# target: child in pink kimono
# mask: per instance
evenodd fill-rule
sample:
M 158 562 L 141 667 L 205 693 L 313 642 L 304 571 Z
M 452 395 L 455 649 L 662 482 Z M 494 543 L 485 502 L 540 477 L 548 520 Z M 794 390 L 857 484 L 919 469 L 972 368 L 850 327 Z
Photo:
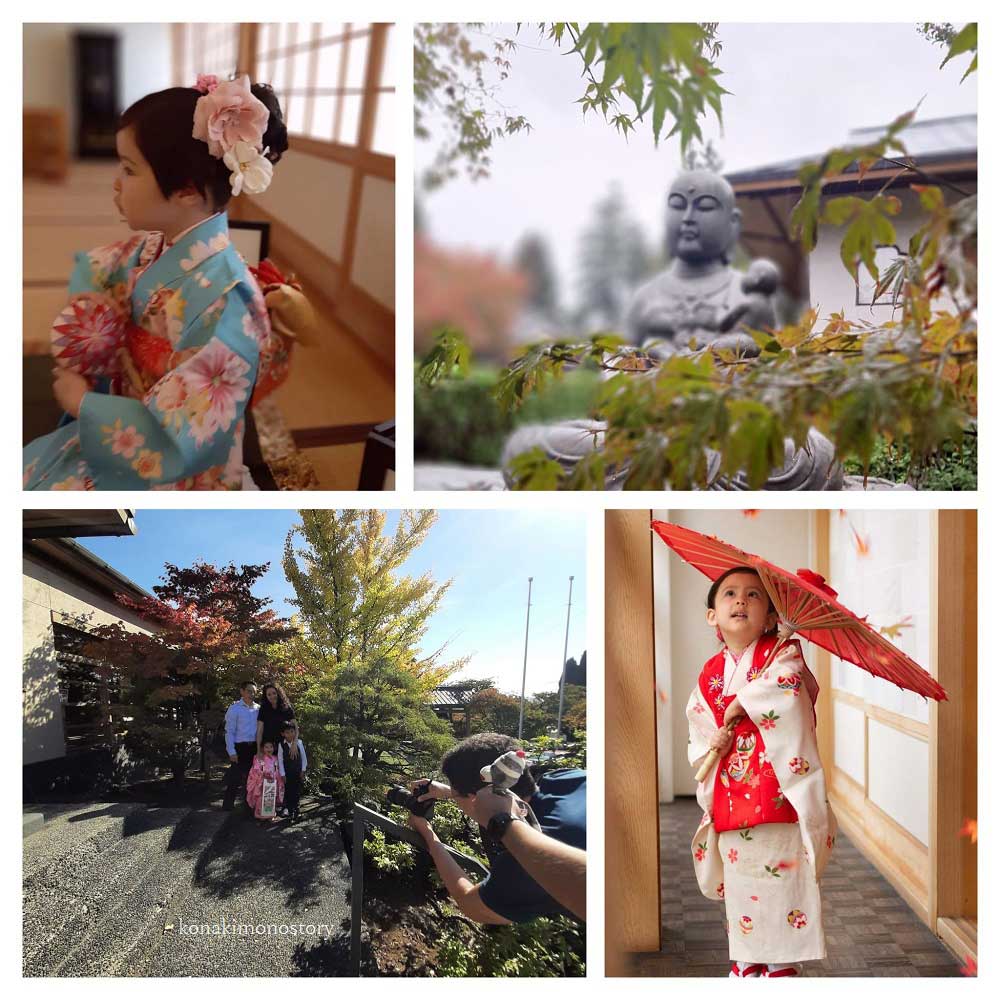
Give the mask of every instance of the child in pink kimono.
M 264 742 L 261 748 L 261 753 L 255 757 L 247 782 L 247 802 L 254 810 L 254 814 L 257 819 L 270 819 L 277 822 L 277 814 L 284 797 L 284 780 L 280 773 L 278 758 L 274 755 L 274 743 Z M 265 799 L 265 782 L 275 782 L 273 804 Z
M 702 894 L 725 902 L 732 977 L 775 977 L 800 975 L 799 961 L 824 959 L 826 952 L 818 881 L 833 846 L 837 826 L 826 799 L 825 779 L 817 749 L 814 708 L 819 686 L 803 661 L 797 643 L 786 644 L 768 664 L 768 656 L 782 639 L 776 630 L 777 614 L 759 577 L 751 568 L 737 567 L 719 576 L 708 593 L 707 620 L 724 643 L 724 648 L 706 663 L 688 703 L 690 763 L 698 769 L 711 749 L 719 753 L 718 762 L 699 785 L 696 796 L 705 813 L 691 846 L 695 868 Z

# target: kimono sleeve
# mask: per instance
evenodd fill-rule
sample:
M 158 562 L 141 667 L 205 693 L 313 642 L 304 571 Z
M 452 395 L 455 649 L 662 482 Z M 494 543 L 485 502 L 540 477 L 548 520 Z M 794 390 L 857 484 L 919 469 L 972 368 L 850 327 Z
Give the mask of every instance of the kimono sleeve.
M 245 300 L 234 292 L 217 301 L 195 322 L 202 323 L 207 341 L 154 384 L 141 400 L 97 393 L 85 393 L 80 412 L 80 442 L 83 453 L 93 469 L 100 488 L 143 488 L 174 483 L 228 462 L 252 393 L 258 365 L 258 345 Z
M 689 725 L 688 756 L 689 761 L 693 767 L 697 768 L 710 749 L 710 741 L 717 730 L 714 718 L 704 705 L 697 685 L 689 698 L 686 708 L 686 714 Z
M 125 276 L 141 255 L 142 243 L 134 240 L 77 254 L 69 285 L 69 300 L 53 321 L 50 334 L 52 356 L 57 365 L 89 378 L 92 384 L 103 378 L 116 376 L 121 372 L 120 351 L 124 345 L 125 331 L 130 315 Z

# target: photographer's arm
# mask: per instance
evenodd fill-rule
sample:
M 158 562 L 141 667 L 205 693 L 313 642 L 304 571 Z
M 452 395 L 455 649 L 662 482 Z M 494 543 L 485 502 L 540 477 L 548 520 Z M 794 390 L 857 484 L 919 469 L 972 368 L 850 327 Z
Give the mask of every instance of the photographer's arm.
M 531 877 L 557 901 L 581 920 L 586 920 L 586 852 L 563 843 L 535 829 L 526 822 L 512 822 L 502 838 L 503 845 Z
M 425 819 L 411 814 L 409 818 L 409 825 L 423 836 L 429 853 L 441 878 L 460 911 L 468 918 L 483 924 L 507 924 L 511 922 L 500 916 L 484 904 L 479 895 L 479 887 L 472 882 L 454 859 L 446 851 L 443 844 Z

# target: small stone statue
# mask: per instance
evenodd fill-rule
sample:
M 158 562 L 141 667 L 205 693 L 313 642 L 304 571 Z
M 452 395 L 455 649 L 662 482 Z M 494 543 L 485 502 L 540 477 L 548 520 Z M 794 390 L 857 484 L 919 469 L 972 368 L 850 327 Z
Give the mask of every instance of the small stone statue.
M 744 358 L 758 357 L 760 349 L 748 332 L 776 326 L 774 299 L 780 281 L 777 265 L 765 259 L 754 260 L 744 274 L 732 268 L 730 259 L 739 237 L 740 215 L 731 186 L 722 176 L 705 170 L 682 171 L 672 184 L 668 195 L 667 242 L 672 264 L 636 291 L 626 316 L 626 337 L 656 359 L 699 350 L 731 351 Z M 605 425 L 593 420 L 577 420 L 554 425 L 530 425 L 516 430 L 506 442 L 501 460 L 507 486 L 511 486 L 510 463 L 515 456 L 539 445 L 569 473 L 590 451 L 602 449 Z M 843 473 L 830 442 L 813 429 L 806 447 L 798 450 L 788 439 L 784 466 L 773 471 L 763 490 L 837 490 L 843 487 Z M 708 453 L 709 489 L 747 489 L 743 474 L 725 480 L 717 478 L 719 455 Z M 608 471 L 606 489 L 621 489 L 627 476 L 627 468 Z

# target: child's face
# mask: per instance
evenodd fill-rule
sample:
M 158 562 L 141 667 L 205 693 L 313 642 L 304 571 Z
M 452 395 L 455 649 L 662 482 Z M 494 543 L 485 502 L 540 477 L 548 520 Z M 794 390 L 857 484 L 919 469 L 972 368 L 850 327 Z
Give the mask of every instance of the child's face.
M 262 745 L 262 750 L 265 756 L 273 756 L 273 747 L 271 743 L 266 743 Z
M 116 144 L 119 160 L 119 171 L 113 186 L 115 205 L 131 229 L 141 231 L 173 233 L 186 212 L 193 207 L 207 207 L 203 198 L 193 189 L 172 193 L 169 198 L 164 198 L 152 168 L 136 144 L 132 126 L 116 132 Z
M 710 625 L 719 629 L 728 645 L 745 646 L 759 637 L 774 625 L 776 617 L 770 606 L 769 599 L 758 576 L 751 573 L 735 573 L 725 579 L 715 598 L 715 607 L 707 610 L 707 620 Z

